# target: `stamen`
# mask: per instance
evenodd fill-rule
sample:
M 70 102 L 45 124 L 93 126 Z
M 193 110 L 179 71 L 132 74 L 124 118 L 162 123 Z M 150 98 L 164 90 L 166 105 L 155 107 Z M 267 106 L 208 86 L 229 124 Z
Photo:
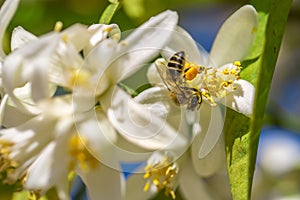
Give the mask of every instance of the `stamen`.
M 240 61 L 236 61 L 232 63 L 223 66 L 219 68 L 200 66 L 193 63 L 185 61 L 184 57 L 180 57 L 175 53 L 170 59 L 167 65 L 168 69 L 170 73 L 170 79 L 165 82 L 171 94 L 170 96 L 173 101 L 177 104 L 186 104 L 189 106 L 186 108 L 193 110 L 196 106 L 196 104 L 200 105 L 203 99 L 207 102 L 212 106 L 216 106 L 219 101 L 230 93 L 235 90 L 234 84 L 236 80 L 241 79 L 239 74 L 242 68 Z M 173 74 L 174 70 L 178 75 L 178 72 L 184 74 L 178 78 L 178 76 Z M 161 73 L 162 77 L 165 75 Z M 198 102 L 195 101 L 198 99 Z M 168 77 L 164 78 L 168 79 Z M 196 90 L 195 92 L 193 88 Z
M 15 161 L 10 158 L 11 149 L 14 145 L 14 143 L 8 141 L 2 140 L 0 140 L 0 179 L 3 179 L 5 183 L 12 184 L 13 184 L 17 181 L 13 181 L 8 177 L 14 173 L 16 168 L 19 166 L 18 162 Z
M 87 139 L 83 137 L 78 135 L 79 134 L 75 134 L 70 138 L 69 143 L 69 153 L 73 159 L 70 164 L 70 168 L 73 169 L 74 169 L 76 164 L 78 164 L 81 169 L 86 171 L 92 168 L 96 167 L 96 166 L 98 162 L 94 156 L 88 151 L 86 145 L 88 144 L 88 140 Z
M 234 63 L 226 65 L 220 69 L 212 68 L 208 68 L 202 72 L 202 74 L 201 93 L 205 100 L 209 102 L 212 106 L 215 106 L 217 101 L 222 98 L 223 98 L 236 89 L 233 85 L 235 81 L 239 79 L 240 78 L 239 74 L 241 70 L 242 69 L 241 64 L 239 61 L 235 61 Z
M 63 27 L 63 23 L 61 21 L 57 21 L 54 27 L 54 31 L 57 32 L 61 32 L 61 31 Z
M 149 164 L 145 167 L 145 171 L 146 171 L 143 178 L 148 179 L 144 187 L 144 191 L 148 191 L 149 190 L 151 185 L 153 185 L 156 187 L 157 191 L 163 190 L 164 188 L 164 192 L 166 196 L 171 196 L 172 200 L 176 198 L 175 193 L 173 189 L 174 182 L 177 174 L 178 174 L 179 169 L 176 163 L 170 163 L 170 158 L 164 155 L 161 159 Z

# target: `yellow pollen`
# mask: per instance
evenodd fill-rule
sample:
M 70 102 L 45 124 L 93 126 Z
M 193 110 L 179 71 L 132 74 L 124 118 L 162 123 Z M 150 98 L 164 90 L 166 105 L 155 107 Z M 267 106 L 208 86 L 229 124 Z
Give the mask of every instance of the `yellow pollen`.
M 110 32 L 112 29 L 113 28 L 108 26 L 105 30 L 105 32 Z
M 151 175 L 151 173 L 147 172 L 144 174 L 144 178 L 146 179 L 150 177 Z
M 211 93 L 206 92 L 202 92 L 202 95 L 209 101 L 211 106 L 216 106 L 217 105 L 210 94 Z
M 149 189 L 151 184 L 148 182 L 147 182 L 144 187 L 143 189 L 146 193 Z
M 230 72 L 231 74 L 236 75 L 237 73 L 235 69 L 231 69 Z
M 228 95 L 228 94 L 236 89 L 233 85 L 236 80 L 240 79 L 240 75 L 239 74 L 242 68 L 241 66 L 241 62 L 240 61 L 236 61 L 231 64 L 232 65 L 229 64 L 223 68 L 220 69 L 216 68 L 208 68 L 202 72 L 202 82 L 200 87 L 203 98 L 210 103 L 211 107 L 217 105 L 216 102 Z
M 229 74 L 229 72 L 228 68 L 224 68 L 226 69 L 223 69 L 222 74 L 227 75 Z
M 199 67 L 196 65 L 192 63 L 187 62 L 184 67 L 184 68 L 189 69 L 185 72 L 185 76 L 186 80 L 192 80 L 196 77 L 199 72 Z
M 228 68 L 225 68 L 222 72 L 222 74 L 227 75 L 229 74 L 229 72 Z
M 239 61 L 235 61 L 233 64 L 238 67 L 241 67 L 241 62 Z
M 61 31 L 63 27 L 63 23 L 61 21 L 57 21 L 55 24 L 54 29 L 55 32 L 61 32 Z
M 81 69 L 82 70 L 74 70 L 70 73 L 72 74 L 70 81 L 71 86 L 78 85 L 78 86 L 82 86 L 87 84 L 89 79 L 90 79 L 91 75 L 89 72 L 89 71 Z
M 176 198 L 175 192 L 174 191 L 170 191 L 169 194 L 170 194 L 172 199 L 175 200 Z
M 70 168 L 73 169 L 77 163 L 81 169 L 84 170 L 89 170 L 90 168 L 94 168 L 97 164 L 98 161 L 93 157 L 87 149 L 86 146 L 88 144 L 88 140 L 87 139 L 76 134 L 74 134 L 69 140 L 69 154 L 72 156 L 73 160 L 70 164 Z
M 156 178 L 153 180 L 153 184 L 158 187 L 160 186 L 160 180 L 159 182 L 158 178 Z
M 15 171 L 19 164 L 16 160 L 12 160 L 10 157 L 14 143 L 9 141 L 4 140 L 0 140 L 0 179 L 2 179 L 4 183 L 11 184 L 17 183 L 14 180 L 9 178 Z
M 239 73 L 240 72 L 242 68 L 241 63 L 240 61 L 235 61 L 233 64 L 235 65 L 238 72 Z M 237 75 L 238 75 L 238 74 L 237 73 Z
M 157 191 L 163 190 L 164 188 L 164 192 L 166 196 L 171 196 L 172 200 L 176 198 L 174 190 L 172 189 L 174 181 L 175 178 L 178 173 L 178 166 L 174 163 L 170 163 L 168 158 L 167 157 L 163 157 L 163 159 L 156 163 L 149 164 L 145 167 L 145 171 L 146 171 L 143 178 L 148 179 L 144 187 L 144 191 L 148 191 L 151 185 L 153 185 L 156 187 Z

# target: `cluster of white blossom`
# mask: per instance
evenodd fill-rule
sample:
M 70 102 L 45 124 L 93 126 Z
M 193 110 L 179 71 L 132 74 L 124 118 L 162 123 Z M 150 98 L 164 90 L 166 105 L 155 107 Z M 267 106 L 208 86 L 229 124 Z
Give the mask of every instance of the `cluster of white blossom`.
M 75 24 L 64 29 L 61 22 L 57 22 L 53 31 L 38 37 L 19 26 L 14 29 L 11 39 L 11 51 L 7 56 L 2 48 L 2 40 L 4 33 L 18 6 L 20 0 L 6 0 L 0 10 L 0 63 L 1 93 L 0 120 L 2 128 L 0 132 L 0 180 L 8 184 L 19 184 L 38 198 L 51 188 L 55 188 L 60 199 L 69 199 L 69 174 L 74 171 L 86 184 L 90 199 L 148 199 L 161 190 L 174 199 L 177 186 L 187 199 L 195 199 L 200 196 L 204 199 L 213 198 L 203 178 L 222 173 L 225 165 L 225 150 L 222 132 L 224 121 L 224 111 L 222 104 L 248 116 L 252 114 L 254 87 L 248 82 L 239 78 L 239 66 L 233 62 L 243 60 L 251 45 L 257 25 L 257 13 L 252 6 L 243 6 L 224 23 L 217 36 L 210 54 L 200 51 L 195 42 L 188 33 L 178 26 L 178 16 L 176 12 L 166 11 L 153 17 L 139 27 L 123 37 L 117 24 L 94 24 L 90 26 Z M 183 106 L 175 105 L 169 96 L 169 92 L 154 66 L 167 61 L 171 55 L 179 51 L 185 51 L 189 60 L 198 65 L 207 67 L 206 80 L 200 72 L 192 84 L 200 86 L 206 84 L 206 91 L 202 93 L 204 100 L 199 110 L 189 111 Z M 160 55 L 163 57 L 150 66 L 147 74 L 149 82 L 154 86 L 133 97 L 119 83 L 133 75 Z M 122 163 L 142 163 L 138 169 L 130 171 L 131 175 L 125 178 Z M 213 87 L 224 87 L 218 90 Z M 204 95 L 211 92 L 210 96 Z

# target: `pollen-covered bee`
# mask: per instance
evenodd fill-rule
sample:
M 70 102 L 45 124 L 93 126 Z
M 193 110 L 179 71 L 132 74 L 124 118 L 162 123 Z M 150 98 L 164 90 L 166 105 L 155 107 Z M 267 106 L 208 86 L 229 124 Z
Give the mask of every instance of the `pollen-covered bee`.
M 175 97 L 175 101 L 182 105 L 187 105 L 187 109 L 193 111 L 199 108 L 202 102 L 202 96 L 201 92 L 198 88 L 189 86 L 190 85 L 186 82 L 194 79 L 197 75 L 199 73 L 200 67 L 192 63 L 186 62 L 185 55 L 184 51 L 179 51 L 174 54 L 169 60 L 167 64 L 162 62 L 157 65 L 157 69 L 161 77 L 168 89 L 171 93 L 171 96 Z

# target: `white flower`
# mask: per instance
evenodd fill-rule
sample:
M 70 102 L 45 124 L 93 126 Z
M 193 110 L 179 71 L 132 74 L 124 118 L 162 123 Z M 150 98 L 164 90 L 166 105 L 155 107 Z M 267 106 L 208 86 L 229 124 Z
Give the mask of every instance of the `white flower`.
M 3 43 L 2 45 L 4 35 L 7 27 L 15 12 L 18 6 L 19 2 L 19 0 L 6 0 L 3 4 L 0 10 L 0 61 L 1 63 L 6 56 L 3 49 Z
M 208 199 L 212 199 L 217 196 L 211 192 L 215 189 L 206 189 L 212 186 L 207 185 L 205 178 L 210 176 L 210 179 L 214 177 L 218 180 L 224 180 L 224 187 L 227 193 L 229 190 L 229 182 L 226 174 L 225 145 L 223 137 L 220 137 L 223 131 L 225 110 L 220 104 L 224 105 L 247 116 L 252 114 L 255 89 L 252 84 L 244 80 L 240 79 L 238 75 L 240 70 L 239 63 L 234 61 L 242 61 L 247 54 L 250 48 L 256 32 L 258 20 L 256 11 L 252 6 L 246 5 L 239 9 L 231 16 L 227 19 L 219 31 L 209 56 L 204 50 L 198 48 L 191 36 L 182 29 L 178 28 L 168 46 L 162 53 L 166 60 L 159 59 L 155 62 L 157 66 L 151 65 L 148 71 L 148 78 L 151 83 L 158 85 L 140 93 L 135 99 L 139 103 L 151 106 L 159 104 L 165 109 L 164 113 L 169 113 L 170 116 L 168 122 L 177 128 L 180 120 L 185 119 L 192 125 L 192 129 L 187 127 L 178 132 L 190 136 L 193 141 L 190 148 L 191 156 L 186 155 L 186 161 L 179 165 L 179 186 L 184 196 L 188 199 L 194 199 L 200 196 Z M 158 73 L 155 67 L 159 67 L 175 53 L 183 50 L 187 55 L 186 59 L 189 65 L 195 64 L 202 67 L 197 77 L 189 82 L 188 86 L 198 88 L 202 93 L 203 101 L 199 111 L 182 112 L 170 97 L 169 92 Z M 198 133 L 194 139 L 194 133 L 190 132 L 198 127 Z M 198 113 L 198 117 L 194 117 L 193 113 Z M 194 123 L 199 121 L 199 127 Z M 171 152 L 172 148 L 165 150 Z M 180 116 L 185 114 L 185 118 Z
M 215 158 L 208 163 L 206 161 L 213 158 L 214 152 L 219 150 L 213 148 L 217 142 L 222 143 L 222 140 L 218 140 L 223 128 L 224 122 L 224 112 L 220 106 L 214 106 L 220 103 L 241 113 L 250 116 L 252 112 L 255 91 L 253 85 L 245 80 L 239 79 L 239 73 L 240 69 L 238 61 L 242 60 L 248 52 L 251 46 L 257 27 L 258 20 L 255 9 L 248 5 L 241 8 L 228 18 L 221 28 L 215 40 L 209 58 L 204 50 L 199 51 L 197 46 L 189 35 L 182 29 L 178 28 L 178 32 L 174 36 L 173 40 L 168 47 L 173 53 L 179 51 L 185 51 L 187 55 L 187 60 L 205 68 L 201 69 L 197 77 L 191 81 L 191 86 L 199 88 L 202 93 L 203 102 L 200 108 L 200 117 L 199 122 L 201 126 L 201 133 L 195 139 L 191 148 L 196 171 L 200 175 L 208 175 L 214 172 L 219 165 L 216 162 L 224 160 Z M 149 69 L 148 76 L 151 82 L 159 79 L 153 69 Z M 152 94 L 145 90 L 143 96 L 150 98 Z M 224 154 L 221 148 L 215 156 Z M 155 65 L 161 65 L 160 59 Z M 221 144 L 216 146 L 222 147 L 224 145 Z
M 10 127 L 21 123 L 27 120 L 40 111 L 35 109 L 35 103 L 43 99 L 51 97 L 58 86 L 63 87 L 68 90 L 72 90 L 74 86 L 75 82 L 86 76 L 83 72 L 79 77 L 78 72 L 83 62 L 83 59 L 79 52 L 82 50 L 87 54 L 95 46 L 109 36 L 118 40 L 119 30 L 116 24 L 108 25 L 93 25 L 89 28 L 84 25 L 76 24 L 60 32 L 60 22 L 56 24 L 54 32 L 49 33 L 38 38 L 34 35 L 20 27 L 16 27 L 13 32 L 11 42 L 11 48 L 13 52 L 7 56 L 2 68 L 3 86 L 9 94 L 9 98 L 2 102 L 1 107 L 3 119 L 1 124 L 6 127 Z
M 40 37 L 39 39 L 35 38 L 22 28 L 15 29 L 12 39 L 12 48 L 14 51 L 9 55 L 8 55 L 3 64 L 3 86 L 13 99 L 14 95 L 13 92 L 16 87 L 20 87 L 29 82 L 31 83 L 31 97 L 36 102 L 42 99 L 47 98 L 52 95 L 52 91 L 48 89 L 51 84 L 55 84 L 68 89 L 72 89 L 74 85 L 74 81 L 77 77 L 77 73 L 82 64 L 83 60 L 79 53 L 82 50 L 86 47 L 90 47 L 90 40 L 93 40 L 93 43 L 96 44 L 94 37 L 98 37 L 101 30 L 103 34 L 109 30 L 112 30 L 117 27 L 115 25 L 103 27 L 99 27 L 91 30 L 85 26 L 80 24 L 76 24 L 60 32 L 56 31 Z M 102 42 L 100 38 L 99 38 L 98 42 Z M 86 50 L 85 52 L 90 52 Z
M 165 46 L 169 40 L 173 31 L 176 26 L 178 17 L 176 13 L 171 11 L 166 11 L 153 18 L 129 35 L 126 39 L 118 43 L 108 40 L 99 44 L 90 55 L 104 55 L 105 60 L 94 56 L 86 59 L 86 64 L 82 65 L 84 70 L 91 66 L 97 67 L 97 71 L 94 69 L 88 69 L 96 71 L 97 76 L 101 77 L 97 86 L 93 91 L 100 97 L 96 98 L 107 113 L 109 119 L 121 136 L 132 143 L 137 145 L 145 149 L 152 150 L 164 148 L 175 144 L 181 147 L 186 146 L 186 140 L 182 137 L 177 135 L 177 131 L 168 124 L 164 118 L 164 113 L 160 111 L 160 106 L 149 108 L 134 101 L 128 93 L 116 85 L 116 84 L 130 76 L 146 64 L 159 55 L 159 53 Z
M 99 199 L 100 195 L 104 199 L 122 199 L 124 191 L 121 173 L 115 169 L 119 169 L 120 161 L 130 159 L 119 154 L 118 149 L 113 147 L 117 138 L 114 126 L 107 120 L 106 115 L 109 110 L 127 109 L 127 101 L 132 98 L 117 86 L 117 83 L 140 69 L 143 65 L 156 57 L 167 42 L 172 31 L 177 23 L 177 13 L 166 11 L 153 18 L 118 43 L 119 31 L 115 25 L 94 25 L 87 29 L 84 25 L 74 25 L 63 31 L 50 33 L 38 38 L 19 27 L 14 31 L 12 47 L 13 51 L 4 61 L 4 85 L 15 109 L 11 112 L 11 121 L 17 112 L 28 115 L 25 120 L 0 131 L 1 160 L 0 171 L 6 175 L 6 181 L 10 183 L 22 179 L 25 188 L 34 191 L 37 196 L 42 194 L 53 186 L 57 188 L 60 199 L 68 199 L 67 175 L 72 168 L 80 175 L 87 186 L 91 199 Z M 69 89 L 72 94 L 65 94 L 53 97 L 53 90 L 58 86 Z M 111 96 L 111 91 L 117 91 L 120 96 Z M 122 101 L 126 104 L 118 106 L 114 103 Z M 79 51 L 83 50 L 84 58 L 80 57 Z M 101 108 L 95 107 L 98 102 Z M 19 91 L 20 87 L 26 89 Z M 99 163 L 95 161 L 101 161 L 104 165 Z M 134 106 L 133 111 L 138 110 Z M 16 169 L 10 170 L 11 166 Z M 102 189 L 97 188 L 103 185 Z
M 23 182 L 24 188 L 32 191 L 38 196 L 42 195 L 53 186 L 57 188 L 60 199 L 68 199 L 68 175 L 73 169 L 85 178 L 89 173 L 104 174 L 102 170 L 109 171 L 105 165 L 101 165 L 98 159 L 105 153 L 109 153 L 109 149 L 116 140 L 116 132 L 110 124 L 101 109 L 96 108 L 88 112 L 78 114 L 74 120 L 74 109 L 76 106 L 72 105 L 72 95 L 66 95 L 61 97 L 56 97 L 49 100 L 40 102 L 38 106 L 41 110 L 41 114 L 16 127 L 0 130 L 1 162 L 0 172 L 5 175 L 5 182 L 12 183 L 19 181 Z M 108 189 L 112 192 L 114 189 L 114 196 L 118 190 L 121 198 L 121 185 L 122 177 L 120 173 L 115 171 L 116 175 L 113 174 L 115 185 L 98 189 L 105 194 Z M 99 182 L 106 180 L 104 175 L 104 179 L 99 179 Z
M 8 0 L 4 2 L 0 10 L 0 94 L 1 102 L 3 102 L 5 103 L 7 101 L 8 97 L 3 90 L 2 81 L 2 77 L 3 77 L 2 73 L 3 61 L 5 59 L 6 55 L 4 52 L 3 47 L 3 39 L 6 29 L 16 10 L 18 6 L 19 2 L 19 0 Z M 4 105 L 1 103 L 0 110 L 0 122 L 2 121 L 3 117 L 3 113 Z
M 175 190 L 179 190 L 181 195 L 185 199 L 193 200 L 198 198 L 200 195 L 204 200 L 217 199 L 230 199 L 231 197 L 230 188 L 227 175 L 227 171 L 225 170 L 220 171 L 213 175 L 207 178 L 200 178 L 196 173 L 188 154 L 184 154 L 180 159 L 174 161 L 174 153 L 166 151 L 168 152 L 154 152 L 146 162 L 137 169 L 130 171 L 131 174 L 126 178 L 126 199 L 135 200 L 150 199 L 158 193 L 158 192 L 163 193 L 171 199 L 176 199 Z

